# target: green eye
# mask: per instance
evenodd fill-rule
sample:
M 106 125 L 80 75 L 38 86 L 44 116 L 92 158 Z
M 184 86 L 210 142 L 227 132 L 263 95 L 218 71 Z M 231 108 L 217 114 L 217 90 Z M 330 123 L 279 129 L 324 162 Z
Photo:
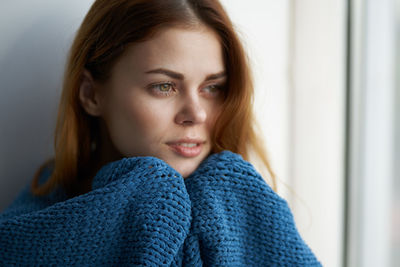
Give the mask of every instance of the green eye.
M 221 91 L 222 90 L 222 86 L 217 84 L 213 84 L 215 85 L 210 85 L 204 88 L 205 91 L 212 94 L 215 94 Z
M 160 84 L 159 87 L 160 91 L 165 92 L 167 92 L 171 90 L 171 84 L 165 83 L 164 84 Z
M 149 88 L 152 93 L 156 95 L 163 96 L 168 96 L 174 94 L 176 91 L 176 86 L 174 83 L 170 82 L 164 82 L 162 83 L 158 83 L 149 85 Z
M 219 90 L 219 87 L 216 85 L 212 85 L 208 87 L 210 92 L 215 92 Z

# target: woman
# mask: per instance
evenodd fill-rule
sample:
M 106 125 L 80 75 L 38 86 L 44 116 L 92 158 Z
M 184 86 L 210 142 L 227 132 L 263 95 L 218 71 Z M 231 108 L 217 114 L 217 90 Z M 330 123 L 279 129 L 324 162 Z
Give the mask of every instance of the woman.
M 227 15 L 217 0 L 97 0 L 90 9 L 78 32 L 69 55 L 55 136 L 55 158 L 40 168 L 33 182 L 0 217 L 0 263 L 7 265 L 65 265 L 116 266 L 132 265 L 149 266 L 321 266 L 314 255 L 298 234 L 286 202 L 277 195 L 246 160 L 252 150 L 264 162 L 273 179 L 273 174 L 255 135 L 251 104 L 253 91 L 245 54 Z

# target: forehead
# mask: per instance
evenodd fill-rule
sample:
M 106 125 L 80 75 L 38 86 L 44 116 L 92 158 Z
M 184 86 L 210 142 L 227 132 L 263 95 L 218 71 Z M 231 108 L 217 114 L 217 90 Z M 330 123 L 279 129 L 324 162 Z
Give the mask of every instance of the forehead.
M 198 73 L 207 72 L 218 72 L 224 70 L 224 64 L 222 46 L 216 33 L 210 29 L 202 26 L 191 29 L 177 28 L 178 27 L 161 29 L 154 37 L 146 41 L 130 45 L 126 52 L 121 58 L 120 63 L 123 67 L 135 70 L 138 69 L 144 70 L 156 67 L 170 68 L 179 71 L 185 71 L 189 72 L 194 71 Z

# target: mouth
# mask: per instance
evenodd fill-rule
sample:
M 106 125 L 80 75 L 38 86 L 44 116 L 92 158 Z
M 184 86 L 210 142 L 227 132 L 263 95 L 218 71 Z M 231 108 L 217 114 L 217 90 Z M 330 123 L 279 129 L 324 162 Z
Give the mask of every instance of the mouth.
M 191 140 L 186 139 L 184 140 L 180 140 L 173 142 L 166 143 L 171 149 L 173 151 L 180 156 L 184 157 L 189 158 L 195 157 L 201 154 L 203 147 L 204 142 L 205 141 L 189 139 Z

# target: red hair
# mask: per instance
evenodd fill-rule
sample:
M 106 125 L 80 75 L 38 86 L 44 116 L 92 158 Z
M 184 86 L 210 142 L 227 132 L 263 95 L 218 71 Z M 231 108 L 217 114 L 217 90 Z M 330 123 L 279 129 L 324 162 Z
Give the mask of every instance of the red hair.
M 223 110 L 216 123 L 212 136 L 212 153 L 228 150 L 240 154 L 245 160 L 249 160 L 249 153 L 253 152 L 268 170 L 272 183 L 272 187 L 276 190 L 275 176 L 268 161 L 261 139 L 255 131 L 255 118 L 252 110 L 253 102 L 253 85 L 247 56 L 228 16 L 221 4 L 215 0 L 96 0 L 92 6 L 83 21 L 72 45 L 67 62 L 55 133 L 55 157 L 42 165 L 35 174 L 31 189 L 35 195 L 44 195 L 49 193 L 58 186 L 62 186 L 70 195 L 77 195 L 85 191 L 79 190 L 83 178 L 88 176 L 88 166 L 97 159 L 91 148 L 91 143 L 99 141 L 99 128 L 97 119 L 88 115 L 80 105 L 79 96 L 79 89 L 84 69 L 88 69 L 96 81 L 105 81 L 109 78 L 112 66 L 121 55 L 129 44 L 149 39 L 162 28 L 175 26 L 184 27 L 194 27 L 199 24 L 203 24 L 216 32 L 223 46 L 225 65 L 228 79 L 227 84 L 227 92 Z M 51 176 L 44 184 L 39 186 L 39 175 L 48 164 L 53 164 L 53 171 Z

